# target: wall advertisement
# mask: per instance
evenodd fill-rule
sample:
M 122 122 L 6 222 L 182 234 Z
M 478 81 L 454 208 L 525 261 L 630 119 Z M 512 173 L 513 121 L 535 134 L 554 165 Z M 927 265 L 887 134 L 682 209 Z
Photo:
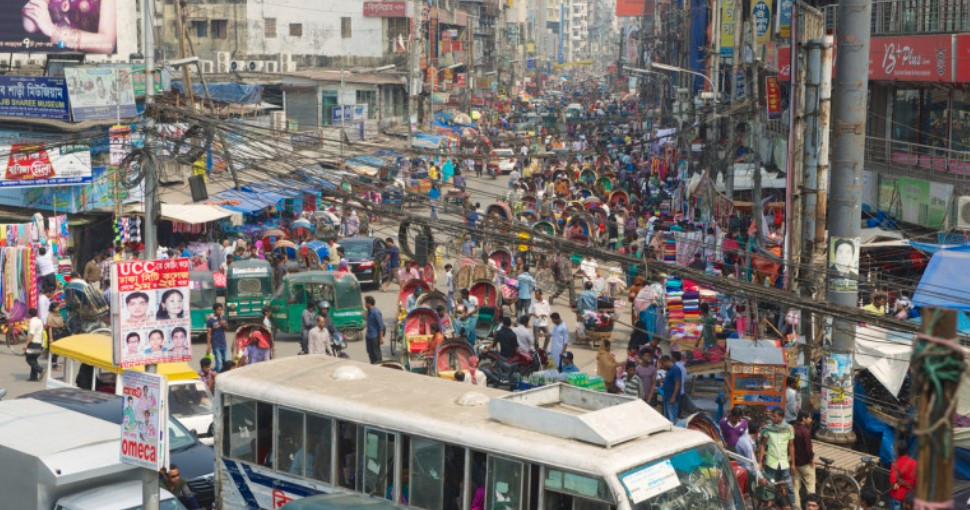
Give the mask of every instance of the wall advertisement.
M 0 188 L 17 188 L 80 185 L 91 183 L 92 178 L 91 155 L 90 146 L 82 144 L 50 147 L 40 144 L 15 144 L 11 145 L 0 145 L 0 154 L 7 154 L 6 163 L 3 167 L 3 173 L 0 177 Z
M 121 0 L 61 0 L 56 2 L 47 0 L 0 0 L 0 52 L 37 53 L 77 52 L 96 54 L 115 54 L 117 44 L 117 27 L 108 24 L 116 24 L 117 13 L 121 5 Z
M 167 444 L 167 379 L 162 375 L 130 370 L 125 370 L 122 375 L 123 419 L 121 426 L 121 444 L 120 459 L 122 463 L 150 469 L 156 471 L 167 466 L 166 454 L 168 449 Z
M 129 118 L 137 115 L 132 75 L 130 66 L 115 66 L 113 67 L 72 67 L 64 70 L 73 118 L 75 121 Z
M 190 265 L 188 257 L 175 259 L 130 261 L 113 264 L 111 270 L 112 292 L 112 329 L 114 333 L 113 359 L 115 364 L 122 367 L 191 360 L 190 332 L 191 324 L 189 309 L 189 271 Z
M 65 80 L 61 78 L 10 76 L 0 76 L 0 116 L 4 116 L 51 119 L 69 121 L 71 116 L 68 107 L 68 95 Z
M 822 427 L 835 434 L 848 434 L 852 432 L 853 410 L 852 381 L 852 361 L 850 355 L 833 353 L 824 359 L 822 370 L 822 392 L 820 418 Z
M 899 80 L 925 82 L 951 82 L 953 78 L 953 35 L 926 35 L 915 36 L 873 37 L 870 43 L 869 66 L 869 80 Z

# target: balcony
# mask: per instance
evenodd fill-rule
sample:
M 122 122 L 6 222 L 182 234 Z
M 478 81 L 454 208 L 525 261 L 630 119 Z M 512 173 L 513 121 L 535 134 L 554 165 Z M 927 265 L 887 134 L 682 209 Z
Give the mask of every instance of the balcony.
M 942 149 L 938 147 L 898 141 L 889 141 L 882 138 L 867 137 L 865 147 L 865 160 L 900 167 L 929 171 L 933 173 L 965 176 L 970 175 L 970 152 Z
M 872 2 L 872 13 L 871 36 L 940 34 L 970 32 L 970 0 L 877 0 Z M 837 28 L 838 4 L 824 6 L 826 29 Z

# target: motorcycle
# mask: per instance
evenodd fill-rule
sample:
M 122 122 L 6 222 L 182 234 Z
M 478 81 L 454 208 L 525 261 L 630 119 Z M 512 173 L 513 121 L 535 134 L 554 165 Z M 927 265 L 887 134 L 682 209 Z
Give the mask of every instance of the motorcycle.
M 6 395 L 7 393 L 7 390 L 3 388 L 0 388 L 0 400 L 1 402 Z
M 479 354 L 479 369 L 484 373 L 489 384 L 495 386 L 507 386 L 513 390 L 517 381 L 526 380 L 533 372 L 541 371 L 541 363 L 540 354 L 534 350 L 530 350 L 528 359 L 520 355 L 510 358 L 504 358 L 497 350 L 491 349 L 486 345 L 481 348 Z
M 343 334 L 338 331 L 332 336 L 331 345 L 335 357 L 346 359 L 350 359 L 350 356 L 344 351 L 347 347 L 347 343 L 345 338 Z

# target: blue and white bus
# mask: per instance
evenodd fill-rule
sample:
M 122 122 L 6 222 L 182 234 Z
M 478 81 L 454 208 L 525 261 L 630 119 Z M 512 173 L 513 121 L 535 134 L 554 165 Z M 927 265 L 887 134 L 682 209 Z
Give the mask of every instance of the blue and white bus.
M 612 510 L 695 509 L 742 510 L 743 500 L 727 458 L 705 434 L 675 427 L 640 400 L 559 385 L 512 393 L 323 356 L 298 356 L 247 366 L 218 376 L 216 388 L 216 416 L 217 488 L 224 508 L 278 508 L 289 501 L 321 493 L 346 492 L 382 498 L 406 507 L 425 510 L 534 509 Z

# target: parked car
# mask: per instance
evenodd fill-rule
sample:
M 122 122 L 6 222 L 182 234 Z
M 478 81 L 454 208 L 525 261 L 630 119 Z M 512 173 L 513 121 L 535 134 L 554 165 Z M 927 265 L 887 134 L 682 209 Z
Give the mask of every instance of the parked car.
M 382 239 L 374 237 L 352 237 L 339 240 L 339 245 L 343 248 L 345 257 L 348 261 L 352 272 L 357 278 L 361 285 L 370 284 L 376 286 L 380 284 L 384 258 L 386 254 L 386 247 Z
M 58 500 L 53 510 L 130 510 L 142 507 L 142 481 L 132 480 L 90 489 L 79 493 L 66 496 Z M 185 510 L 185 508 L 173 494 L 163 488 L 160 491 L 159 510 Z
M 516 156 L 514 151 L 509 148 L 497 148 L 499 149 L 494 149 L 490 152 L 489 167 L 494 171 L 502 175 L 509 174 L 515 168 L 516 162 Z
M 215 459 L 212 447 L 202 444 L 195 435 L 191 432 L 174 417 L 168 418 L 170 462 L 179 466 L 181 475 L 187 482 L 202 507 L 211 507 L 214 502 L 214 475 Z M 29 393 L 20 397 L 38 400 L 63 408 L 116 424 L 120 427 L 122 421 L 123 397 L 111 394 L 73 388 L 59 388 Z

